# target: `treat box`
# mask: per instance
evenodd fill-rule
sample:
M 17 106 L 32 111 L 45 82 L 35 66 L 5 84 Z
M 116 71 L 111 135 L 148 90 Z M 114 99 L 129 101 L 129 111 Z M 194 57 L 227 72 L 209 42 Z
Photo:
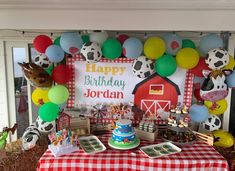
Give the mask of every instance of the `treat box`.
M 158 134 L 158 131 L 156 130 L 153 132 L 152 133 L 138 129 L 139 128 L 135 128 L 136 136 L 141 139 L 144 140 L 151 141 L 149 142 L 154 142 Z
M 69 154 L 75 151 L 79 150 L 79 147 L 72 145 L 71 145 L 68 147 L 63 148 L 62 146 L 62 148 L 58 148 L 58 147 L 52 144 L 50 144 L 49 146 L 48 144 L 48 149 L 51 151 L 54 156 L 54 157 L 58 157 L 66 154 Z
M 181 149 L 173 144 L 169 142 L 165 142 L 163 143 L 157 144 L 145 146 L 140 148 L 140 149 L 147 157 L 152 158 L 156 158 L 172 154 L 176 153 L 181 152 Z
M 80 146 L 84 151 L 85 153 L 92 154 L 104 151 L 106 150 L 106 148 L 100 140 L 95 136 L 91 135 L 92 136 L 87 136 L 81 137 L 78 139 Z

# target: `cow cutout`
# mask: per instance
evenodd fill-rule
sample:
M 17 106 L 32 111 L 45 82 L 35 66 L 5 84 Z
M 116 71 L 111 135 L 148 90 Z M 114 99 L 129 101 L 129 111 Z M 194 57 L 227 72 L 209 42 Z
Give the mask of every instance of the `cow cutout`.
M 227 70 L 214 70 L 216 71 L 203 70 L 203 74 L 206 79 L 204 81 L 201 87 L 200 91 L 200 95 L 202 99 L 208 101 L 215 102 L 219 100 L 224 99 L 228 94 L 228 87 L 226 81 L 226 75 L 230 74 L 233 71 Z

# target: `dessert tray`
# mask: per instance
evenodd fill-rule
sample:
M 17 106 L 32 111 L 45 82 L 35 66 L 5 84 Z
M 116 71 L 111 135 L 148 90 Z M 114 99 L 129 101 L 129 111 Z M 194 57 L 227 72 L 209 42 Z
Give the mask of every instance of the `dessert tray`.
M 90 154 L 92 154 L 104 151 L 106 150 L 106 148 L 102 142 L 95 136 L 91 135 L 93 136 L 80 137 L 78 140 L 79 143 L 81 148 L 83 149 L 85 153 Z
M 169 142 L 165 142 L 163 143 L 152 145 L 144 146 L 139 149 L 148 157 L 151 158 L 156 158 L 168 155 L 173 154 L 180 152 L 181 152 L 181 149 L 173 144 Z

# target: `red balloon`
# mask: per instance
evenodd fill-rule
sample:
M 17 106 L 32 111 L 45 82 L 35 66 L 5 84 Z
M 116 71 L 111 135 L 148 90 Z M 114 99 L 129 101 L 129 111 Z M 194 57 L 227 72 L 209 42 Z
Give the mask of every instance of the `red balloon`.
M 60 84 L 64 84 L 71 80 L 72 78 L 72 69 L 66 66 L 67 65 L 62 65 L 62 64 L 57 66 L 53 69 L 52 74 L 52 78 L 56 83 Z
M 52 45 L 53 43 L 50 37 L 49 37 L 45 35 L 39 35 L 36 37 L 35 38 L 33 42 L 33 44 L 36 50 L 41 53 L 45 53 L 46 50 L 48 46 Z
M 129 38 L 129 36 L 125 34 L 122 34 L 118 36 L 117 39 L 122 45 L 125 41 L 125 40 Z
M 202 73 L 203 70 L 210 70 L 205 62 L 205 58 L 201 57 L 197 66 L 191 69 L 191 72 L 197 76 L 200 77 L 204 77 Z

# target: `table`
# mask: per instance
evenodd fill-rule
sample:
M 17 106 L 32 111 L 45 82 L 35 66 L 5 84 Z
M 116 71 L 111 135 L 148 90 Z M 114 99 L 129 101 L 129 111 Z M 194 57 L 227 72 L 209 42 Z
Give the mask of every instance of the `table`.
M 229 170 L 228 164 L 224 157 L 217 152 L 213 147 L 206 144 L 202 142 L 197 142 L 192 146 L 187 146 L 180 148 L 183 150 L 179 153 L 173 154 L 168 156 L 164 156 L 159 158 L 151 159 L 145 156 L 138 148 L 130 150 L 124 150 L 126 151 L 112 149 L 112 148 L 108 146 L 108 138 L 112 135 L 109 133 L 98 137 L 104 144 L 107 148 L 107 150 L 103 152 L 91 155 L 84 153 L 82 149 L 70 154 L 55 158 L 49 150 L 45 152 L 38 162 L 37 171 L 76 171 L 80 170 L 89 171 L 102 171 L 106 170 L 110 171 L 123 170 L 145 170 L 143 171 L 152 170 L 157 170 L 159 171 L 164 170 L 187 171 L 192 170 L 197 171 L 201 170 L 220 171 L 225 171 Z M 155 144 L 145 141 L 141 141 L 140 147 L 146 145 Z M 156 142 L 157 143 L 161 142 L 158 139 Z

